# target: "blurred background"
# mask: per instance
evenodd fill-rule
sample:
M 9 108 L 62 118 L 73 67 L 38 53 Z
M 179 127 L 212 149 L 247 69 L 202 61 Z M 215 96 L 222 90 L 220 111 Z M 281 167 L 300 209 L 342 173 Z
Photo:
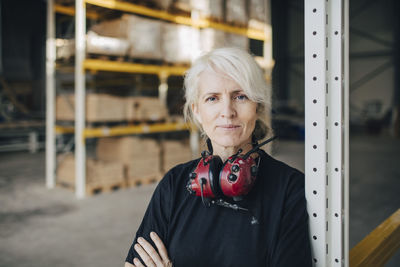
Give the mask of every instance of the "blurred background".
M 126 255 L 153 191 L 165 172 L 175 165 L 197 157 L 204 144 L 184 123 L 182 113 L 183 100 L 182 76 L 194 58 L 205 51 L 224 46 L 238 46 L 251 52 L 265 72 L 265 76 L 273 91 L 271 122 L 273 129 L 280 137 L 272 146 L 269 153 L 304 172 L 304 0 L 86 0 L 84 44 L 85 48 L 84 60 L 80 66 L 85 82 L 85 125 L 84 136 L 86 192 L 84 200 L 75 197 L 75 141 L 74 137 L 75 105 L 75 30 L 80 27 L 75 21 L 75 0 L 54 0 L 53 22 L 47 19 L 48 2 L 44 0 L 0 0 L 0 266 L 122 266 Z M 351 0 L 350 6 L 350 249 L 400 207 L 400 43 L 400 6 L 397 0 Z M 55 108 L 55 120 L 51 125 L 54 130 L 56 188 L 46 189 L 46 161 L 45 157 L 46 109 L 50 105 Z M 54 98 L 46 104 L 46 44 L 48 27 L 54 27 L 55 42 L 49 44 L 54 49 Z M 400 266 L 400 255 L 398 251 L 386 266 Z

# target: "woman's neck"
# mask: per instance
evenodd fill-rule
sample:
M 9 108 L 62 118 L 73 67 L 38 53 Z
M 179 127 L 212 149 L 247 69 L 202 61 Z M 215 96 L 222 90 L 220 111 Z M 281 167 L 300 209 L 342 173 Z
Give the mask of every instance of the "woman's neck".
M 241 155 L 246 153 L 252 149 L 252 144 L 251 142 L 247 142 L 247 143 L 242 144 L 239 146 L 228 147 L 220 146 L 216 144 L 212 143 L 213 149 L 213 153 L 214 155 L 218 155 L 222 160 L 224 162 L 231 156 L 237 153 L 239 149 L 242 149 Z

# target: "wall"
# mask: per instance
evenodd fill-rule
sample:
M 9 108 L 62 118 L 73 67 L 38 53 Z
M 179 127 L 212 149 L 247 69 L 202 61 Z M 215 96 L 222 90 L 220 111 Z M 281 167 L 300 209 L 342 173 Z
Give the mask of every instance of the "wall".
M 362 124 L 371 119 L 381 119 L 388 115 L 393 106 L 394 88 L 394 81 L 395 77 L 393 60 L 395 7 L 393 0 L 370 1 L 362 0 L 350 0 L 350 36 L 349 41 L 350 51 L 350 89 L 351 93 L 350 100 L 351 104 L 350 117 L 352 123 Z M 283 46 L 274 46 L 274 50 L 282 49 L 287 51 L 286 62 L 287 60 L 285 80 L 286 86 L 282 87 L 276 86 L 274 90 L 285 91 L 274 94 L 278 97 L 277 101 L 293 107 L 301 113 L 304 112 L 304 1 L 285 0 L 287 11 L 281 14 L 287 21 L 287 27 L 274 23 L 273 31 L 287 32 L 287 49 Z M 275 51 L 275 55 L 280 54 Z

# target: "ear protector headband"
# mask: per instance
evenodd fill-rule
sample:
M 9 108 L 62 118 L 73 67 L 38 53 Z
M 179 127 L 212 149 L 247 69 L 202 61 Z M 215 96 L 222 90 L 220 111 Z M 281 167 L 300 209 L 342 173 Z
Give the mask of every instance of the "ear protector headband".
M 204 204 L 204 198 L 219 198 L 224 196 L 233 198 L 235 200 L 239 200 L 250 192 L 255 182 L 258 170 L 258 162 L 250 156 L 253 153 L 258 152 L 260 147 L 270 142 L 276 138 L 275 136 L 257 145 L 243 156 L 241 148 L 236 154 L 230 156 L 224 163 L 219 156 L 211 155 L 211 153 L 207 151 L 202 151 L 202 157 L 197 165 L 189 175 L 189 180 L 187 186 L 188 191 L 191 193 L 202 197 Z M 212 151 L 210 142 L 209 145 L 209 150 Z

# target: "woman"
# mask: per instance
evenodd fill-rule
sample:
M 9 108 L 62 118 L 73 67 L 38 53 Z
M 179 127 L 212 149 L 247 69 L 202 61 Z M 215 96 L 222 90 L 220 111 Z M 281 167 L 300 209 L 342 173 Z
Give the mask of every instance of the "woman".
M 253 187 L 248 194 L 239 199 L 225 197 L 221 198 L 225 205 L 212 205 L 201 197 L 191 194 L 187 187 L 192 172 L 203 158 L 191 161 L 177 166 L 170 170 L 160 182 L 155 191 L 126 259 L 126 266 L 311 266 L 311 256 L 308 232 L 308 218 L 304 193 L 304 174 L 271 157 L 261 149 L 256 154 L 250 151 L 258 140 L 264 139 L 269 133 L 266 118 L 270 111 L 269 98 L 270 90 L 266 85 L 263 73 L 250 54 L 237 48 L 221 48 L 210 52 L 197 60 L 185 76 L 185 94 L 186 100 L 184 111 L 186 118 L 198 125 L 208 139 L 209 149 L 214 157 L 219 156 L 223 162 L 240 150 L 242 155 L 249 152 L 258 166 Z

